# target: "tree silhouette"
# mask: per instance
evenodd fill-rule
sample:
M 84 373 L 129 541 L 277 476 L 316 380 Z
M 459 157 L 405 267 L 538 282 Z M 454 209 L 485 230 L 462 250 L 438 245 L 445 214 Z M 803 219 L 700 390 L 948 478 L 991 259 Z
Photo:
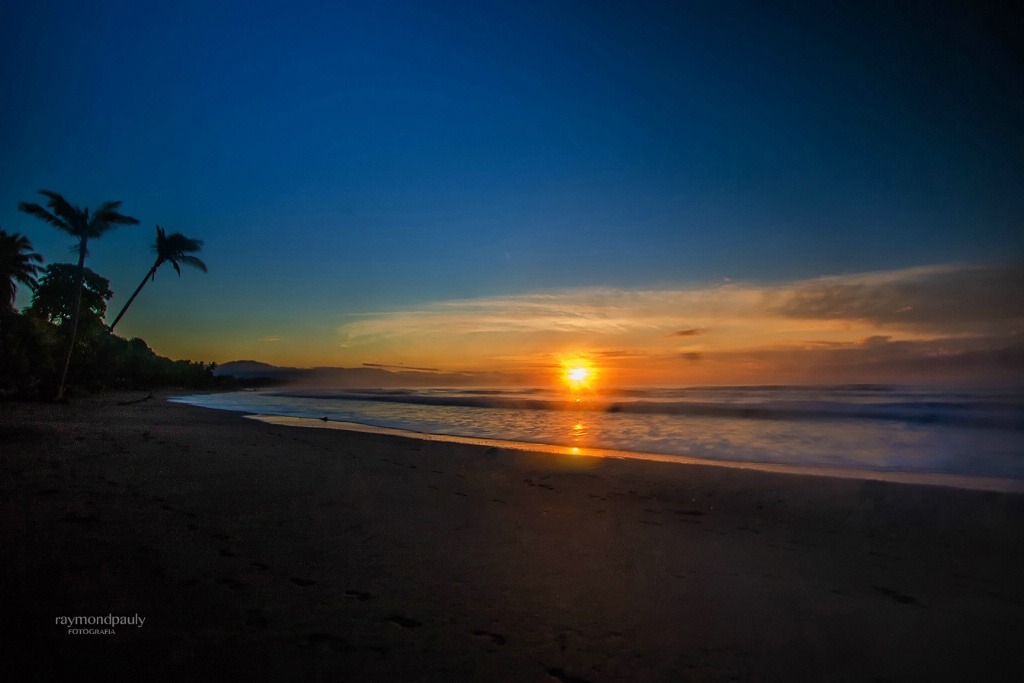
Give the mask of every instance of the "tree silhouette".
M 0 307 L 5 312 L 13 310 L 15 296 L 17 292 L 17 282 L 34 289 L 37 283 L 37 278 L 40 268 L 37 264 L 42 263 L 43 258 L 32 250 L 32 245 L 26 237 L 17 233 L 10 234 L 0 229 Z
M 78 278 L 76 298 L 71 324 L 71 330 L 67 354 L 57 390 L 56 400 L 61 400 L 64 394 L 66 381 L 76 337 L 85 271 L 85 259 L 88 253 L 88 240 L 97 239 L 110 230 L 119 225 L 138 224 L 138 220 L 118 212 L 122 201 L 109 201 L 102 203 L 92 214 L 87 207 L 83 209 L 71 204 L 60 194 L 46 190 L 40 190 L 39 193 L 47 197 L 49 210 L 37 204 L 23 202 L 19 204 L 19 210 L 36 217 L 57 229 L 77 239 L 76 249 L 78 253 Z
M 10 234 L 0 229 L 0 360 L 0 368 L 7 374 L 7 318 L 12 317 L 14 313 L 14 302 L 17 291 L 17 284 L 20 283 L 33 289 L 36 287 L 39 268 L 37 264 L 43 261 L 42 257 L 33 251 L 30 241 L 25 237 L 17 233 Z
M 156 260 L 110 326 L 111 332 L 147 282 L 155 279 L 156 271 L 165 263 L 169 261 L 180 277 L 181 272 L 180 264 L 186 264 L 198 269 L 205 273 L 207 268 L 204 262 L 189 254 L 201 251 L 203 241 L 189 238 L 179 233 L 166 234 L 162 228 L 156 226 L 157 234 L 153 249 L 157 255 Z
M 108 280 L 85 266 L 81 289 L 79 289 L 79 270 L 74 264 L 54 263 L 46 266 L 39 278 L 31 304 L 23 310 L 28 315 L 40 318 L 59 328 L 65 335 L 73 322 L 76 301 L 80 301 L 78 330 L 80 335 L 107 330 L 103 320 L 108 302 L 113 296 Z

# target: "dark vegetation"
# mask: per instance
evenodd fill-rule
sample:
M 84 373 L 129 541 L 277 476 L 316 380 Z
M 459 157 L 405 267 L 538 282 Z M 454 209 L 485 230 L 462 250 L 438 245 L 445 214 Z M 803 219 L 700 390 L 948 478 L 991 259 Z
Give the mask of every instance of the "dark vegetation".
M 41 191 L 49 200 L 47 207 L 23 202 L 18 208 L 76 239 L 77 264 L 53 263 L 41 268 L 43 260 L 25 236 L 0 230 L 0 397 L 47 398 L 63 399 L 68 389 L 77 392 L 111 389 L 150 389 L 162 386 L 201 388 L 236 386 L 234 378 L 215 376 L 216 364 L 166 358 L 157 354 L 140 338 L 126 339 L 115 335 L 105 320 L 107 303 L 113 296 L 108 280 L 85 266 L 89 239 L 97 239 L 115 226 L 137 224 L 137 220 L 119 213 L 120 202 L 105 202 L 94 212 L 74 206 L 57 193 Z M 158 226 L 155 246 L 156 260 L 117 317 L 119 321 L 147 281 L 152 280 L 161 264 L 170 262 L 179 274 L 181 262 L 206 272 L 206 265 L 192 254 L 199 251 L 203 242 L 175 233 L 168 235 Z M 13 306 L 19 284 L 33 291 L 32 302 L 20 312 Z

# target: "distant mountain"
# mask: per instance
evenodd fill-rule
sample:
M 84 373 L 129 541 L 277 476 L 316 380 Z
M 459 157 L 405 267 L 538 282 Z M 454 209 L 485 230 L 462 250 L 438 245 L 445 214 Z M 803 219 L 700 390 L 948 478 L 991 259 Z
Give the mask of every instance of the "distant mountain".
M 282 367 L 251 360 L 238 360 L 218 365 L 214 374 L 242 379 L 266 379 L 276 383 L 296 384 L 313 387 L 356 388 L 380 388 L 389 387 L 486 385 L 493 386 L 516 383 L 516 378 L 498 373 L 446 373 L 428 369 L 390 370 L 368 366 L 354 368 L 336 367 L 322 367 L 306 368 Z
M 250 360 L 241 360 L 237 361 L 231 361 L 217 366 L 213 373 L 218 376 L 228 376 L 243 379 L 265 378 L 280 381 L 292 381 L 301 377 L 304 370 L 298 368 L 273 366 L 269 364 Z

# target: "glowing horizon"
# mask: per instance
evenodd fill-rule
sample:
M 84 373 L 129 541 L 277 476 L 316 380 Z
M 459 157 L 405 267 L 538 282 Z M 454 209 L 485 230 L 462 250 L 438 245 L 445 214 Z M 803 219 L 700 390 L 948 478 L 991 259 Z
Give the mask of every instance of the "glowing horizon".
M 598 288 L 444 301 L 400 311 L 364 314 L 319 337 L 294 335 L 277 326 L 234 348 L 226 344 L 218 361 L 250 359 L 286 366 L 376 367 L 447 374 L 456 373 L 507 383 L 532 384 L 568 383 L 581 387 L 593 383 L 599 370 L 602 385 L 699 384 L 883 381 L 888 377 L 917 381 L 991 379 L 1019 372 L 1012 349 L 1017 348 L 1024 312 L 1013 288 L 1024 269 L 1012 266 L 940 265 L 763 285 L 729 282 L 702 287 L 650 290 Z M 331 354 L 307 357 L 303 350 L 333 345 Z M 565 374 L 576 368 L 575 383 Z

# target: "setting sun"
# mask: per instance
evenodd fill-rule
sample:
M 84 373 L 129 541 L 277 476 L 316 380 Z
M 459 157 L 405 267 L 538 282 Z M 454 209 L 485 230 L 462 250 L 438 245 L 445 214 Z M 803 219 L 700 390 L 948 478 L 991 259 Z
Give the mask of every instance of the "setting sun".
M 566 373 L 569 381 L 573 383 L 585 383 L 589 377 L 590 373 L 587 368 L 579 367 L 571 368 Z
M 595 378 L 595 371 L 592 365 L 588 361 L 577 359 L 562 362 L 564 370 L 562 380 L 571 390 L 576 391 L 587 389 L 591 389 Z

